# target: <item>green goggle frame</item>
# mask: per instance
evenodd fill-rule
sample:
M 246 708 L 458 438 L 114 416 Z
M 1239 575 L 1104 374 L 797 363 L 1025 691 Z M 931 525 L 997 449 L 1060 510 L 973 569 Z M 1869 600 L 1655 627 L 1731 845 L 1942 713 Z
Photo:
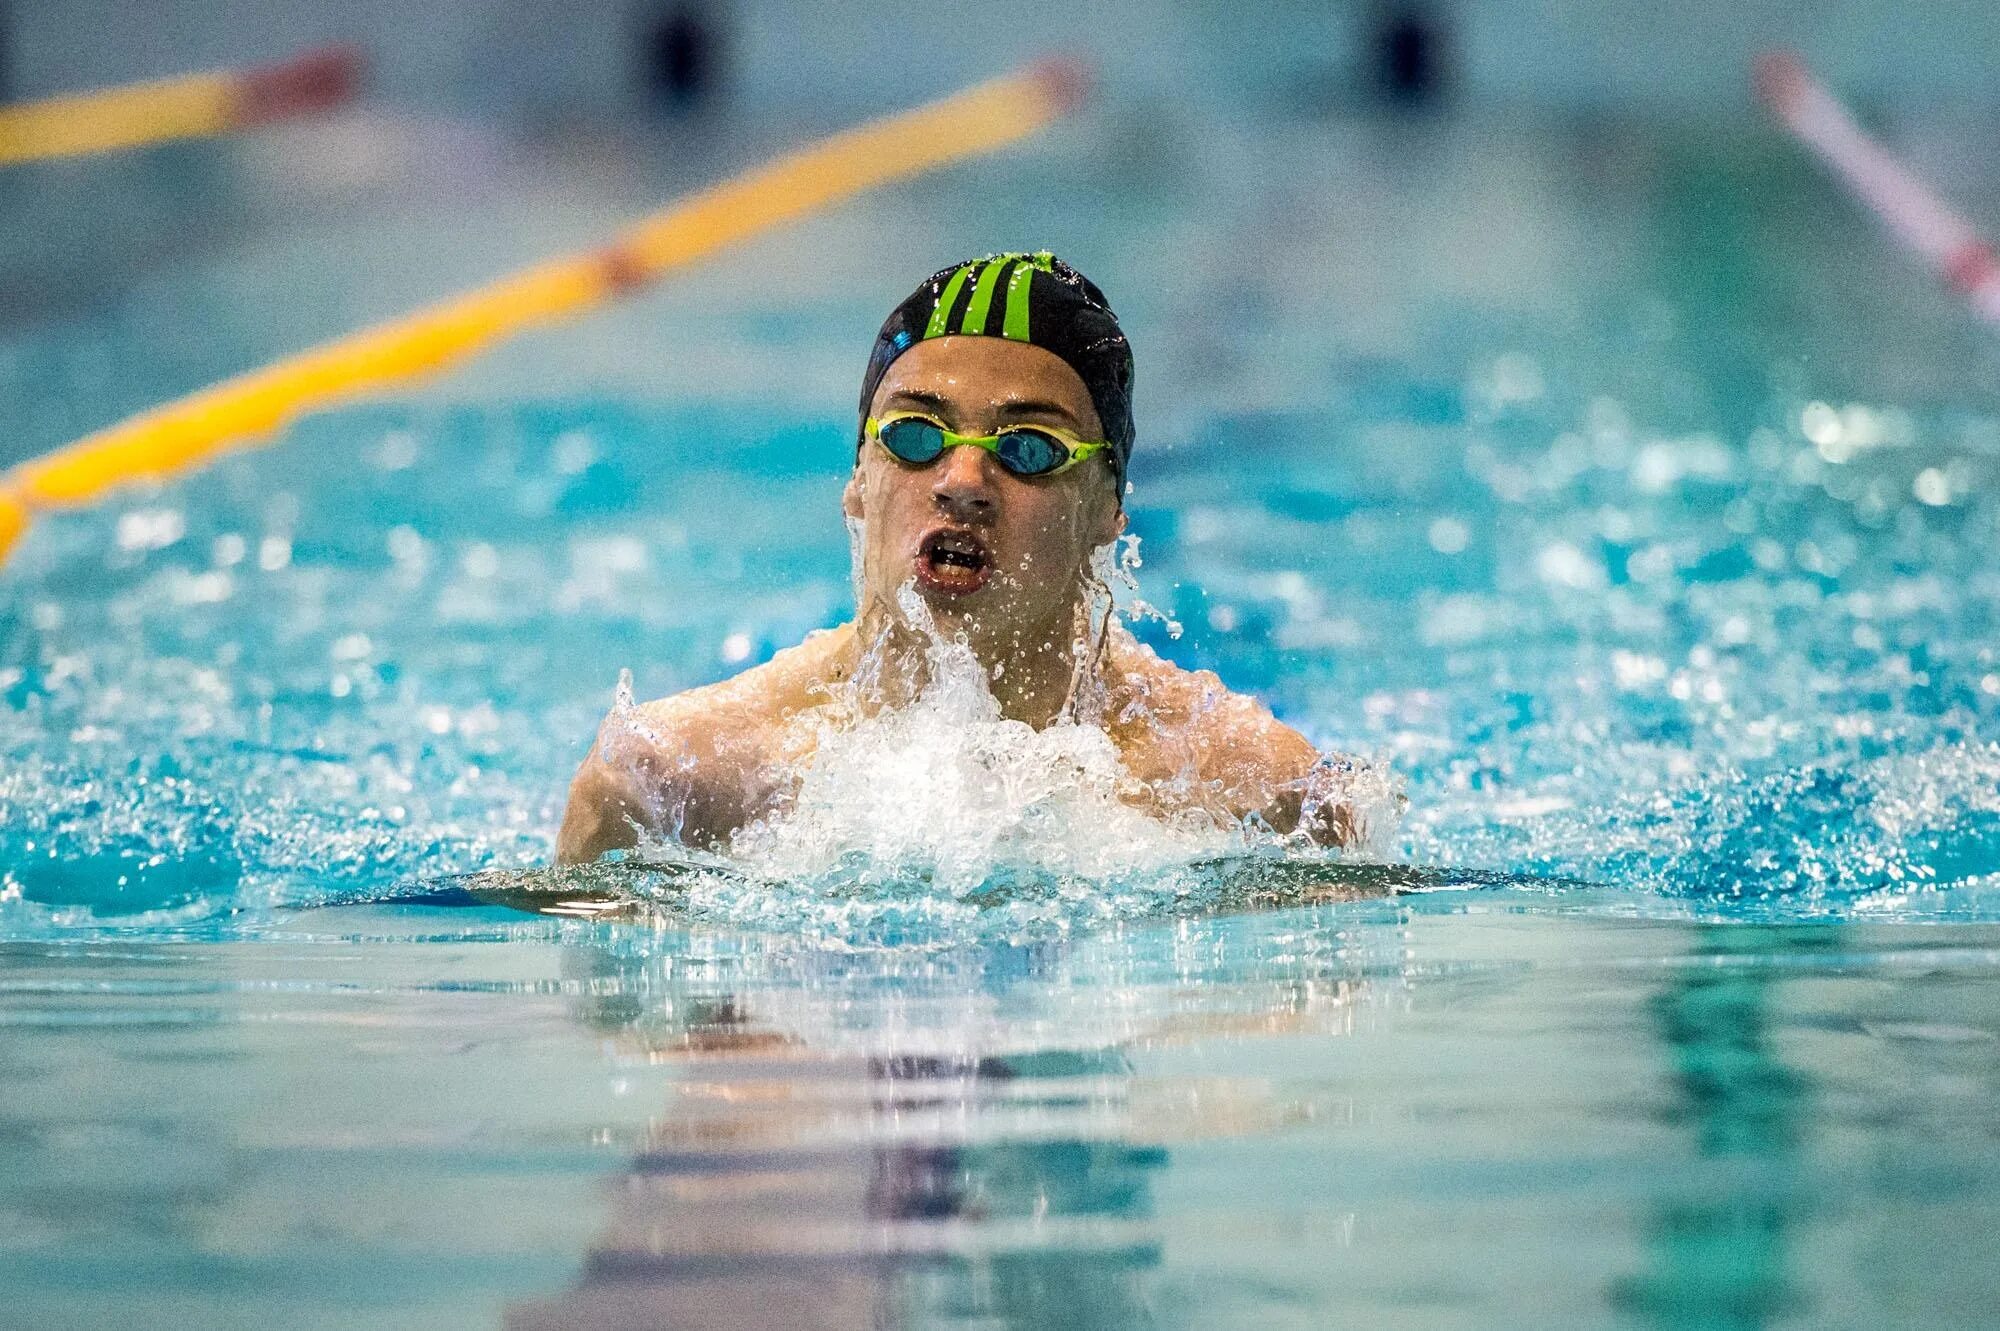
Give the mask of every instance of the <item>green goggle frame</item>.
M 1056 427 L 1041 425 L 1017 425 L 987 437 L 954 433 L 940 421 L 921 412 L 894 413 L 880 420 L 870 416 L 865 422 L 865 433 L 901 462 L 922 466 L 934 461 L 950 446 L 974 446 L 993 453 L 1004 468 L 1015 476 L 1040 478 L 1060 474 L 1108 446 L 1107 441 L 1086 441 Z

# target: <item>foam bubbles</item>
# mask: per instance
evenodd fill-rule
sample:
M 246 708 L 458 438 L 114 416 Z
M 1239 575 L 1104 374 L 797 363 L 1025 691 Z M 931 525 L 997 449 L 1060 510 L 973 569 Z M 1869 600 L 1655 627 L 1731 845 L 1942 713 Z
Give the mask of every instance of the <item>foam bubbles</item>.
M 800 772 L 796 794 L 781 811 L 742 830 L 731 844 L 732 858 L 761 875 L 808 880 L 846 871 L 873 882 L 921 882 L 955 897 L 973 893 L 999 876 L 1039 875 L 1097 880 L 1226 853 L 1243 845 L 1243 834 L 1197 821 L 1175 822 L 1151 817 L 1127 801 L 1139 794 L 1109 735 L 1101 727 L 1064 718 L 1041 730 L 1002 716 L 983 669 L 966 642 L 940 634 L 920 601 L 905 587 L 898 599 L 902 617 L 924 634 L 925 677 L 914 701 L 896 708 L 842 707 L 840 721 L 819 720 L 813 753 Z
M 845 937 L 937 927 L 1013 931 L 1160 914 L 1218 901 L 1248 861 L 1329 863 L 1329 855 L 1302 838 L 1283 838 L 1255 818 L 1237 824 L 1204 813 L 1158 814 L 1150 791 L 1126 769 L 1112 736 L 1092 719 L 1090 672 L 1063 715 L 1041 730 L 1004 716 L 982 665 L 964 639 L 941 633 L 920 598 L 906 584 L 895 597 L 898 625 L 919 634 L 920 651 L 890 659 L 878 645 L 830 704 L 796 723 L 812 732 L 788 747 L 804 752 L 788 796 L 732 837 L 726 856 L 675 878 L 670 906 L 674 915 L 757 927 L 822 929 Z M 1374 852 L 1388 849 L 1400 814 L 1401 794 L 1386 773 L 1368 765 L 1329 758 L 1308 777 L 1304 808 L 1309 821 L 1329 804 L 1349 809 L 1349 827 Z M 687 852 L 667 837 L 639 854 L 687 865 Z M 607 732 L 640 724 L 624 688 Z M 1088 639 L 1103 623 L 1093 615 L 1075 649 L 1094 661 Z M 887 707 L 884 698 L 908 690 L 908 700 Z

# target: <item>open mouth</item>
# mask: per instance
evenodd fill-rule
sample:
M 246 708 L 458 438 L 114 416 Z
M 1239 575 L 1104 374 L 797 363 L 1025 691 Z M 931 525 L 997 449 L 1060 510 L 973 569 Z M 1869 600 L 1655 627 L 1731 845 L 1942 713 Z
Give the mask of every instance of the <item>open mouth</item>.
M 923 538 L 915 564 L 918 580 L 926 589 L 950 595 L 964 595 L 983 587 L 993 572 L 993 560 L 983 541 L 969 531 L 954 529 L 936 529 Z

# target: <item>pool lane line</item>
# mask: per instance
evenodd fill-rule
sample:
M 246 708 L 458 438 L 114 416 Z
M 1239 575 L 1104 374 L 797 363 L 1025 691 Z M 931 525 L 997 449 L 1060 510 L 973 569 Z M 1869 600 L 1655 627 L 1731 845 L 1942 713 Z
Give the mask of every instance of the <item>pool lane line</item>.
M 1891 152 L 1860 128 L 1842 103 L 1811 75 L 1795 53 L 1779 51 L 1758 56 L 1753 74 L 1759 96 L 1790 132 L 1812 150 L 1906 247 L 1916 252 L 1947 286 L 1965 298 L 1982 318 L 2000 323 L 2000 261 L 1972 224 L 1915 176 Z
M 643 219 L 603 247 L 535 265 L 480 289 L 318 346 L 152 409 L 0 474 L 0 563 L 37 512 L 85 505 L 124 483 L 166 478 L 201 465 L 220 453 L 261 443 L 286 422 L 312 409 L 437 371 L 519 331 L 604 304 L 735 243 L 880 185 L 1004 147 L 1048 125 L 1078 105 L 1089 81 L 1082 65 L 1060 59 L 1044 61 L 933 103 L 866 123 L 717 184 Z
M 332 109 L 348 101 L 360 87 L 365 63 L 359 47 L 338 45 L 316 48 L 276 63 L 239 70 L 202 73 L 43 100 L 0 109 L 0 167 L 38 160 L 106 153 L 170 140 L 219 136 L 284 119 Z
M 25 531 L 30 521 L 30 515 L 26 506 L 9 490 L 0 485 L 0 563 L 3 563 L 10 549 Z

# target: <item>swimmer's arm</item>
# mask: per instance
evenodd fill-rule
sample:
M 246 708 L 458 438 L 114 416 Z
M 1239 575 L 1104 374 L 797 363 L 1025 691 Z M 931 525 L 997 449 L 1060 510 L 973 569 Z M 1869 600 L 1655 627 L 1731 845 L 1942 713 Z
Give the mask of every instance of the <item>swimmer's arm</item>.
M 1357 842 L 1361 828 L 1348 800 L 1324 798 L 1322 753 L 1253 698 L 1229 691 L 1215 674 L 1205 670 L 1185 671 L 1161 660 L 1128 637 L 1113 641 L 1123 688 L 1121 712 L 1145 719 L 1139 732 L 1150 738 L 1131 745 L 1128 761 L 1136 754 L 1154 798 L 1168 809 L 1187 800 L 1207 814 L 1233 823 L 1256 817 L 1284 836 L 1301 830 L 1318 845 L 1344 848 Z M 1191 791 L 1181 779 L 1191 763 L 1196 780 Z
M 706 850 L 726 838 L 744 819 L 741 763 L 711 717 L 688 705 L 675 706 L 689 694 L 677 699 L 610 716 L 573 780 L 556 847 L 556 863 L 591 862 L 610 850 L 634 847 L 641 837 L 669 837 Z
M 593 861 L 608 851 L 636 845 L 641 829 L 647 829 L 650 817 L 643 792 L 631 771 L 605 762 L 601 754 L 601 744 L 594 744 L 571 782 L 564 814 L 557 838 L 555 860 L 558 865 Z
M 1217 737 L 1217 753 L 1224 771 L 1222 783 L 1231 816 L 1240 819 L 1254 814 L 1283 836 L 1301 832 L 1317 845 L 1346 849 L 1357 841 L 1359 829 L 1351 805 L 1342 799 L 1310 798 L 1323 756 L 1301 735 L 1260 708 L 1253 717 L 1239 718 L 1226 734 Z

